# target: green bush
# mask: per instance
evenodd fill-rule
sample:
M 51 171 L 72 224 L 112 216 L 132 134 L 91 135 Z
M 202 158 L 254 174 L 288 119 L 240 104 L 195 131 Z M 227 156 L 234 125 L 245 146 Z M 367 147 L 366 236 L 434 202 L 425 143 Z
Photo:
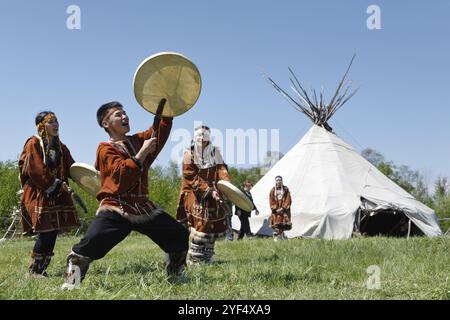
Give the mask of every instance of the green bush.
M 450 190 L 448 190 L 448 183 L 447 179 L 443 177 L 439 177 L 435 183 L 435 187 L 433 199 L 431 207 L 434 209 L 437 214 L 438 218 L 443 219 L 450 219 Z M 441 223 L 442 231 L 445 232 L 450 228 L 450 220 L 442 220 Z
M 178 167 L 175 162 L 171 162 L 168 167 L 164 168 L 161 166 L 155 166 L 149 170 L 149 197 L 154 203 L 162 208 L 172 216 L 175 217 L 180 189 L 181 178 L 178 174 Z
M 256 184 L 262 176 L 261 175 L 261 168 L 259 167 L 255 167 L 246 169 L 230 167 L 229 169 L 229 173 L 231 181 L 236 187 L 241 188 L 242 188 L 243 183 L 247 180 L 254 184 Z
M 17 162 L 8 161 L 4 162 L 0 162 L 0 230 L 4 230 L 8 227 L 11 222 L 11 219 L 14 207 L 18 206 L 20 200 L 20 196 L 16 193 L 20 190 L 20 182 L 18 176 Z

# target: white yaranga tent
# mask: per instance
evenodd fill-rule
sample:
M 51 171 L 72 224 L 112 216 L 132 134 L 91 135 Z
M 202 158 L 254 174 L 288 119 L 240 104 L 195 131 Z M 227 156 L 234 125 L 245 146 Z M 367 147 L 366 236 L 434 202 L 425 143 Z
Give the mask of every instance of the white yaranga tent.
M 256 234 L 269 236 L 273 234 L 269 221 L 271 212 L 269 204 L 269 194 L 275 183 L 275 177 L 279 175 L 283 177 L 283 183 L 290 189 L 292 201 L 291 210 L 292 229 L 284 232 L 288 238 L 303 237 L 326 239 L 348 239 L 354 234 L 405 236 L 416 235 L 438 236 L 442 234 L 437 217 L 434 211 L 417 200 L 383 174 L 349 145 L 333 133 L 327 122 L 357 91 L 349 92 L 350 86 L 346 86 L 346 77 L 354 60 L 354 56 L 329 103 L 325 103 L 322 90 L 318 94 L 314 89 L 308 94 L 292 71 L 290 81 L 296 98 L 293 98 L 270 78 L 268 80 L 280 94 L 284 96 L 292 106 L 309 118 L 314 124 L 301 140 L 264 175 L 251 191 L 256 206 L 260 212 L 259 216 L 252 215 L 250 222 L 251 231 Z M 233 215 L 232 225 L 237 231 L 240 227 L 240 220 Z
M 438 236 L 442 234 L 435 212 L 420 202 L 388 178 L 344 141 L 334 134 L 315 124 L 296 145 L 261 178 L 251 191 L 256 206 L 260 212 L 259 216 L 252 215 L 250 222 L 252 232 L 261 235 L 271 236 L 273 232 L 269 225 L 270 210 L 269 203 L 269 192 L 275 184 L 275 176 L 282 175 L 284 184 L 290 189 L 292 200 L 291 212 L 292 230 L 284 232 L 288 238 L 299 237 L 307 237 L 325 239 L 345 239 L 351 237 L 355 226 L 360 230 L 365 226 L 373 235 L 383 230 L 401 232 L 395 228 L 409 228 L 404 230 L 405 235 L 415 225 L 415 234 L 423 233 L 428 236 Z M 234 229 L 240 229 L 240 220 L 234 215 L 232 223 Z M 408 219 L 402 224 L 402 218 L 406 216 Z M 384 218 L 379 215 L 391 216 Z

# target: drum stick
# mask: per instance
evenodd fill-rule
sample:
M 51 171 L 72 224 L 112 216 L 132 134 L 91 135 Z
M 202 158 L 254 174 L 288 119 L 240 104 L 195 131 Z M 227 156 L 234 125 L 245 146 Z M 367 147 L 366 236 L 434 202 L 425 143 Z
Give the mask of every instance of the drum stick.
M 69 187 L 69 185 L 65 182 L 63 182 L 63 184 L 69 193 L 71 197 L 73 202 L 78 204 L 83 210 L 86 214 L 88 212 L 87 207 L 79 196 L 79 195 L 75 193 L 73 189 Z
M 161 116 L 163 112 L 165 104 L 167 100 L 164 98 L 163 97 L 160 101 L 156 111 L 156 114 L 154 118 L 153 126 L 154 130 L 152 134 L 152 138 L 155 137 L 157 137 L 157 134 L 159 130 L 159 128 Z
M 165 104 L 167 100 L 164 98 L 163 97 L 160 101 L 156 111 L 156 114 L 154 118 L 153 125 L 153 132 L 151 138 L 155 138 L 156 136 L 157 141 L 156 150 L 158 150 L 159 128 L 160 124 L 161 116 L 163 112 Z

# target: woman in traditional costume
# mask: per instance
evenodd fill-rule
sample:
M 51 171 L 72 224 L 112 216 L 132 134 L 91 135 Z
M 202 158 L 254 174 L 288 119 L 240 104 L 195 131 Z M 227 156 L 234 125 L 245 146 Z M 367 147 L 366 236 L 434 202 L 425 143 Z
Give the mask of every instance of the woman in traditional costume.
M 29 267 L 29 272 L 34 275 L 47 276 L 46 270 L 51 261 L 58 233 L 79 227 L 79 220 L 68 187 L 69 170 L 74 161 L 69 150 L 59 139 L 59 124 L 54 112 L 46 111 L 38 114 L 35 120 L 38 134 L 33 136 L 26 141 L 18 163 L 20 180 L 23 192 L 21 203 L 21 220 L 24 232 L 26 235 L 38 234 L 31 256 L 31 263 Z
M 206 126 L 201 126 L 196 128 L 194 138 L 189 149 L 185 151 L 183 158 L 182 169 L 182 178 L 179 202 L 177 209 L 177 220 L 191 229 L 191 244 L 188 255 L 188 259 L 189 263 L 212 262 L 215 244 L 216 239 L 224 237 L 227 231 L 226 215 L 230 213 L 230 207 L 226 202 L 221 199 L 216 187 L 216 183 L 220 180 L 230 181 L 227 167 L 218 148 L 212 145 L 210 141 L 210 129 Z
M 274 231 L 274 240 L 285 239 L 284 231 L 292 229 L 291 214 L 291 196 L 288 187 L 283 185 L 283 181 L 281 176 L 277 176 L 275 179 L 276 184 L 271 190 L 269 195 L 270 207 L 272 212 L 270 220 L 270 224 Z

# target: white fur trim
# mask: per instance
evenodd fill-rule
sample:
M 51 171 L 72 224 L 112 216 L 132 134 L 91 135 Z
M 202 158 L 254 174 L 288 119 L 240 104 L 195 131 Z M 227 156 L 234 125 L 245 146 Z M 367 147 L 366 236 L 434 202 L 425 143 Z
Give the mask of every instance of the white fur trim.
M 44 146 L 42 138 L 38 135 L 34 135 L 39 141 L 39 145 L 40 143 L 43 159 L 43 163 L 46 164 L 46 158 Z
M 195 230 L 195 228 L 191 227 L 191 236 L 194 237 L 212 239 L 216 239 L 224 237 L 227 233 L 227 231 L 217 234 L 215 233 L 206 233 Z

